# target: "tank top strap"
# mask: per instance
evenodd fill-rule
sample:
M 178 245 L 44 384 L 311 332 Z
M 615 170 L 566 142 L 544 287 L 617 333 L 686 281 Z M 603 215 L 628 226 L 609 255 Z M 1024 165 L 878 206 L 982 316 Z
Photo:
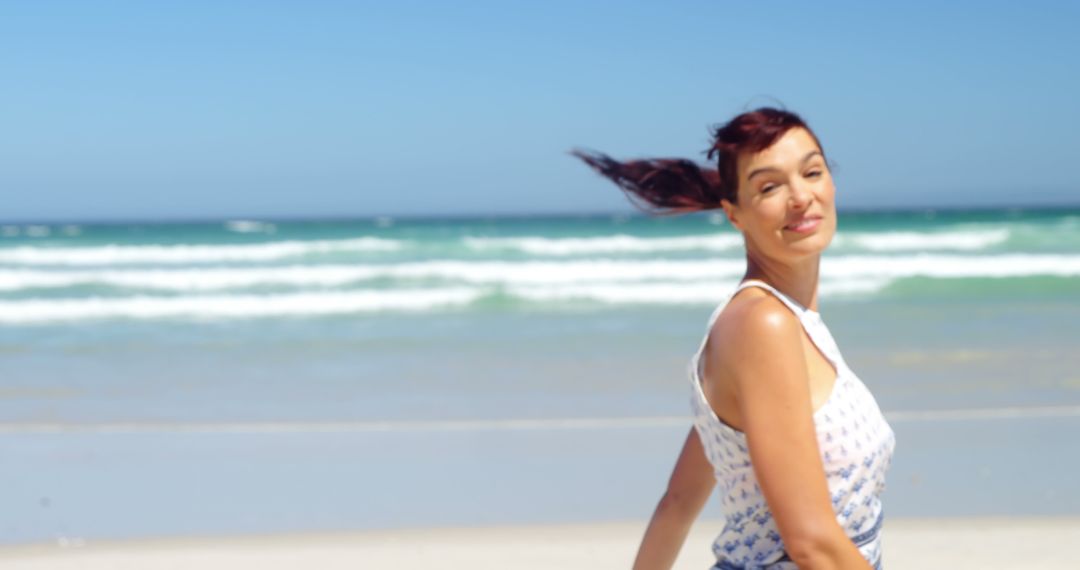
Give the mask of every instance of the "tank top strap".
M 753 287 L 757 287 L 765 289 L 769 291 L 792 310 L 806 326 L 806 317 L 817 317 L 817 313 L 803 306 L 789 296 L 783 293 L 774 287 L 763 281 L 751 279 L 741 283 L 736 289 L 732 296 L 745 288 Z
M 737 293 L 749 287 L 759 287 L 769 291 L 789 308 L 797 317 L 810 338 L 833 364 L 838 367 L 843 363 L 843 359 L 830 333 L 818 313 L 805 307 L 790 297 L 764 281 L 754 279 L 750 279 L 740 283 L 714 310 L 709 319 L 706 328 L 705 335 L 691 361 L 692 365 L 696 371 L 700 371 L 700 358 L 708 340 L 709 332 L 722 311 Z
M 791 309 L 798 318 L 812 341 L 832 363 L 836 366 L 838 371 L 840 366 L 846 366 L 838 347 L 830 332 L 818 312 L 808 309 L 790 297 L 769 284 L 759 280 L 746 280 L 737 288 L 736 292 L 750 286 L 756 286 L 770 291 L 780 300 Z

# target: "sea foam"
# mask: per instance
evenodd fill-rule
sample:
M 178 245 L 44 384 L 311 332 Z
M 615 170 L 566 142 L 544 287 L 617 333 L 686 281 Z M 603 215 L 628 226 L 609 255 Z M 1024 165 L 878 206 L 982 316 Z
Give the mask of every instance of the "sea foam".
M 298 317 L 387 311 L 422 311 L 441 306 L 464 305 L 476 300 L 484 292 L 476 289 L 444 289 L 403 291 L 361 291 L 305 293 L 273 295 L 237 295 L 217 296 L 100 298 L 0 301 L 0 323 L 14 324 L 123 318 L 132 319 L 163 319 L 172 318 L 223 319 L 266 317 Z
M 1008 229 L 930 232 L 859 232 L 848 234 L 838 233 L 836 237 L 836 245 L 851 246 L 876 252 L 925 250 L 979 250 L 1005 242 L 1009 237 L 1010 233 Z
M 256 244 L 212 245 L 119 245 L 76 247 L 41 247 L 23 246 L 0 249 L 0 263 L 28 265 L 86 266 L 141 264 L 181 264 L 227 262 L 258 262 L 273 261 L 312 254 L 347 252 L 397 251 L 403 247 L 402 241 L 370 237 L 352 239 L 300 241 L 279 241 Z
M 479 285 L 558 285 L 590 283 L 625 284 L 641 282 L 716 282 L 738 278 L 745 272 L 745 261 L 727 258 L 706 260 L 621 260 L 603 259 L 563 261 L 433 261 L 375 265 L 296 265 L 269 267 L 246 267 L 162 269 L 111 269 L 83 270 L 0 269 L 0 291 L 19 291 L 37 289 L 56 289 L 79 286 L 104 286 L 131 290 L 200 291 L 238 290 L 261 287 L 347 287 L 381 279 L 404 284 L 411 282 L 437 282 Z M 898 279 L 912 277 L 959 278 L 998 278 L 1040 276 L 1080 277 L 1080 255 L 1032 255 L 1012 254 L 973 256 L 938 254 L 911 255 L 875 256 L 863 255 L 825 256 L 822 261 L 821 279 L 834 281 Z
M 605 253 L 641 253 L 688 250 L 719 251 L 728 251 L 742 246 L 742 238 L 740 234 L 727 233 L 712 235 L 671 237 L 652 237 L 648 238 L 625 235 L 617 235 L 598 237 L 558 238 L 536 237 L 492 238 L 467 237 L 463 239 L 466 246 L 475 250 L 515 250 L 535 255 L 554 256 L 563 256 Z

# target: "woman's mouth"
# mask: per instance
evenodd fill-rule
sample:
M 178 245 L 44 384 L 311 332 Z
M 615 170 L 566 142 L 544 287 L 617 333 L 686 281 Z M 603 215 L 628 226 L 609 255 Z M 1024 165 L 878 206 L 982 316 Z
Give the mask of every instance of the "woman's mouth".
M 821 216 L 811 216 L 784 227 L 785 230 L 792 231 L 798 233 L 809 233 L 815 231 L 820 224 L 821 220 Z

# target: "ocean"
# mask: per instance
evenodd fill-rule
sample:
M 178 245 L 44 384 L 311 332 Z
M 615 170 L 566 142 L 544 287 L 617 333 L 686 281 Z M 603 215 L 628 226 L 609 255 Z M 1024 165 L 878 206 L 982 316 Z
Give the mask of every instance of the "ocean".
M 717 214 L 664 218 L 625 215 L 293 221 L 237 220 L 192 223 L 0 224 L 0 506 L 0 544 L 140 537 L 648 518 L 690 425 L 687 365 L 713 308 L 737 284 L 745 269 L 740 236 Z M 1080 207 L 1039 210 L 842 212 L 837 237 L 822 259 L 819 309 L 852 369 L 868 384 L 897 433 L 898 443 L 886 499 L 887 512 L 899 516 L 1080 514 L 1078 429 L 1080 425 Z M 702 516 L 720 517 L 715 503 Z

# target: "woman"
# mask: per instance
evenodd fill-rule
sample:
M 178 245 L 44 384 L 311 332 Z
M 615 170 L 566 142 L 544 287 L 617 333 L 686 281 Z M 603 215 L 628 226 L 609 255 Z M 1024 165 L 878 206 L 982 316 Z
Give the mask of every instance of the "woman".
M 821 144 L 805 122 L 794 113 L 766 107 L 739 115 L 715 131 L 708 157 L 717 159 L 717 170 L 701 168 L 687 160 L 643 160 L 621 163 L 599 153 L 573 152 L 625 190 L 632 200 L 662 214 L 722 208 L 729 222 L 744 235 L 747 265 L 743 281 L 712 314 L 701 346 L 689 363 L 695 421 L 639 548 L 634 569 L 671 568 L 690 528 L 718 481 L 726 523 L 712 547 L 718 561 L 713 569 L 854 569 L 881 568 L 881 492 L 896 440 L 869 391 L 846 364 L 817 310 L 820 257 L 836 232 L 835 189 Z

